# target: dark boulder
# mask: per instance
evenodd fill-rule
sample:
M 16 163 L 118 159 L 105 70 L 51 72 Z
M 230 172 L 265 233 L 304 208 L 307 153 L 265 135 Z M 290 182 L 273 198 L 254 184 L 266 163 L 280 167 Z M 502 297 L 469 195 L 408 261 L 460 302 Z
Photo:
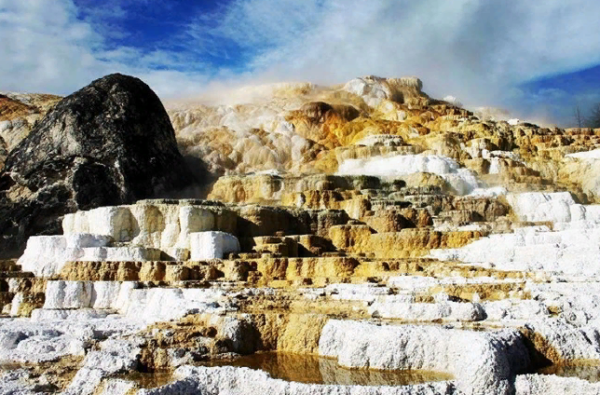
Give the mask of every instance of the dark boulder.
M 60 221 L 63 214 L 101 206 L 132 203 L 137 200 L 152 197 L 169 197 L 194 183 L 194 179 L 178 149 L 172 124 L 159 98 L 144 82 L 136 78 L 118 74 L 113 74 L 97 80 L 58 103 L 18 146 L 12 150 L 6 160 L 4 170 L 0 175 L 0 255 L 10 255 L 19 252 L 30 235 L 60 233 Z

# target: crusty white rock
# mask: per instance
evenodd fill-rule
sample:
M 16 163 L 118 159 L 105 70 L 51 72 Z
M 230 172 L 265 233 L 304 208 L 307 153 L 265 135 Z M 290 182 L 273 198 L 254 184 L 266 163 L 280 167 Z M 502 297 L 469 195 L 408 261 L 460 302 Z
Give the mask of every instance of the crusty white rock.
M 480 184 L 476 176 L 471 171 L 461 167 L 453 160 L 444 156 L 419 154 L 417 155 L 395 155 L 376 157 L 361 159 L 345 159 L 339 166 L 337 174 L 342 175 L 364 175 L 377 176 L 391 179 L 407 175 L 421 172 L 437 174 L 444 178 L 455 190 L 461 194 L 469 194 L 478 188 Z
M 63 236 L 36 236 L 29 238 L 25 252 L 20 258 L 18 262 L 25 271 L 29 271 L 41 277 L 48 277 L 59 274 L 66 263 L 72 261 L 144 261 L 159 260 L 161 255 L 160 250 L 136 246 L 118 247 L 109 247 L 113 237 L 103 235 L 84 233 L 74 233 Z
M 339 365 L 354 368 L 394 369 L 420 369 L 449 372 L 455 376 L 458 388 L 466 394 L 510 394 L 515 391 L 511 379 L 515 374 L 529 367 L 529 354 L 517 330 L 506 330 L 489 333 L 439 328 L 434 326 L 386 325 L 378 326 L 370 323 L 334 320 L 329 320 L 323 329 L 319 342 L 319 355 L 337 358 Z
M 66 395 L 84 395 L 93 394 L 101 382 L 103 378 L 119 372 L 127 372 L 135 369 L 138 363 L 140 349 L 132 342 L 121 340 L 107 340 L 101 344 L 101 351 L 91 351 L 86 357 L 84 361 L 83 366 L 77 373 L 73 380 L 65 392 Z
M 600 394 L 600 383 L 591 383 L 587 381 L 576 378 L 568 377 L 562 377 L 551 375 L 535 375 L 531 374 L 517 376 L 515 384 L 516 390 L 516 395 L 547 395 L 551 394 L 574 395 L 596 395 Z
M 227 254 L 240 251 L 240 244 L 237 238 L 233 235 L 223 232 L 199 232 L 190 234 L 190 239 L 191 259 L 195 261 L 215 259 L 223 259 Z
M 214 310 L 218 308 L 217 302 L 223 295 L 223 291 L 212 289 L 196 289 L 138 288 L 137 282 L 102 282 L 80 281 L 48 281 L 44 309 L 82 309 L 86 308 L 115 310 L 126 317 L 134 318 L 147 323 L 170 320 L 180 318 L 187 314 Z M 35 317 L 39 317 L 44 314 L 35 312 Z

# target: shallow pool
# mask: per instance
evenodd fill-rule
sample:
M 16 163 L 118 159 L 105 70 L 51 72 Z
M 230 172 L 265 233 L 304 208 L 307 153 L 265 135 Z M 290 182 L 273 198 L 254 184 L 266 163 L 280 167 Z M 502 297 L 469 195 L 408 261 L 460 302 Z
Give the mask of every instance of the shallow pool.
M 446 373 L 416 370 L 398 370 L 392 371 L 357 369 L 350 369 L 339 366 L 336 360 L 316 356 L 279 353 L 258 353 L 247 356 L 243 356 L 233 360 L 221 361 L 210 361 L 199 363 L 199 365 L 212 367 L 219 366 L 227 366 L 246 367 L 267 372 L 274 378 L 290 381 L 305 383 L 320 384 L 355 385 L 372 386 L 395 386 L 415 384 L 438 381 L 453 380 L 452 375 Z
M 538 369 L 537 373 L 542 374 L 550 374 L 565 377 L 573 377 L 582 379 L 591 382 L 600 382 L 600 365 L 593 365 L 571 366 L 552 365 L 539 370 Z
M 296 382 L 314 384 L 356 385 L 367 386 L 398 386 L 440 381 L 452 380 L 453 376 L 447 373 L 418 370 L 398 370 L 392 371 L 357 369 L 350 369 L 339 366 L 335 360 L 318 356 L 289 354 L 269 352 L 243 356 L 234 359 L 198 362 L 194 365 L 200 366 L 213 367 L 231 366 L 238 367 L 244 367 L 267 372 L 274 378 Z M 122 377 L 122 378 L 136 382 L 143 388 L 155 388 L 169 383 L 174 380 L 173 371 L 157 371 L 149 373 L 132 372 Z

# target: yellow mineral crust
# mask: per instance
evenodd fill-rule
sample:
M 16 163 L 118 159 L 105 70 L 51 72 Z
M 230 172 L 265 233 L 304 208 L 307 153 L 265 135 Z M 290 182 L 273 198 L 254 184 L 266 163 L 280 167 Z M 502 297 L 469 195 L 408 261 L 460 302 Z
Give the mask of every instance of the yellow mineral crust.
M 61 235 L 32 237 L 20 261 L 0 261 L 0 303 L 3 318 L 1 330 L 7 347 L 0 347 L 0 358 L 38 358 L 38 354 L 62 367 L 64 355 L 71 355 L 64 374 L 42 363 L 26 380 L 37 385 L 50 383 L 60 390 L 90 386 L 88 393 L 134 393 L 140 387 L 131 374 L 164 374 L 163 380 L 147 380 L 161 386 L 178 379 L 201 389 L 194 380 L 208 379 L 217 392 L 234 382 L 242 392 L 255 376 L 266 382 L 264 393 L 284 384 L 291 394 L 299 383 L 282 383 L 257 372 L 236 369 L 246 355 L 274 352 L 301 358 L 330 358 L 319 366 L 319 374 L 336 376 L 331 367 L 355 369 L 366 375 L 374 368 L 391 370 L 433 368 L 445 381 L 400 389 L 407 392 L 509 393 L 528 379 L 546 380 L 535 372 L 546 364 L 574 364 L 600 360 L 597 297 L 600 287 L 596 262 L 600 208 L 590 203 L 600 202 L 600 130 L 547 128 L 516 120 L 493 120 L 503 114 L 468 111 L 452 98 L 437 100 L 424 93 L 420 79 L 366 76 L 333 86 L 296 83 L 255 86 L 203 98 L 166 103 L 181 152 L 206 183 L 187 199 L 150 199 L 127 205 L 98 208 L 64 215 Z M 18 119 L 35 120 L 53 99 L 0 97 L 0 159 L 30 128 Z M 91 365 L 110 360 L 119 368 L 108 373 Z M 207 371 L 195 366 L 230 365 L 235 367 Z M 381 391 L 377 388 L 352 386 L 349 392 Z M 42 192 L 24 188 L 14 192 L 18 197 Z M 72 378 L 70 369 L 79 369 L 78 377 Z

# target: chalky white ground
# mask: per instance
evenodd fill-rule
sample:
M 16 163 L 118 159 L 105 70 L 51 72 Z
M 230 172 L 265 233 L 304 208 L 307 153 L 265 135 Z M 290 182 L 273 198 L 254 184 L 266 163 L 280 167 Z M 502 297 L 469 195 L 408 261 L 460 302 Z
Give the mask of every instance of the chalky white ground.
M 552 223 L 513 229 L 511 233 L 495 234 L 458 249 L 433 251 L 432 257 L 507 270 L 518 270 L 535 274 L 527 280 L 406 276 L 387 278 L 385 287 L 368 284 L 331 284 L 324 288 L 299 289 L 306 300 L 332 299 L 360 302 L 372 317 L 410 321 L 412 325 L 376 324 L 365 322 L 329 320 L 321 332 L 318 354 L 335 358 L 341 366 L 386 369 L 410 368 L 443 371 L 455 375 L 453 381 L 400 387 L 359 387 L 292 383 L 270 378 L 266 373 L 240 368 L 203 368 L 183 366 L 177 370 L 174 382 L 158 389 L 139 390 L 137 394 L 218 394 L 288 393 L 293 394 L 427 394 L 543 394 L 598 394 L 600 385 L 577 379 L 521 373 L 529 367 L 528 351 L 518 329 L 525 327 L 540 334 L 564 361 L 600 361 L 600 258 L 598 247 L 600 240 L 600 206 L 577 205 L 569 193 L 524 193 L 507 195 L 508 202 L 522 221 Z M 140 338 L 135 334 L 152 323 L 175 320 L 191 313 L 204 313 L 215 318 L 218 328 L 239 345 L 250 322 L 243 323 L 244 317 L 222 319 L 224 312 L 236 312 L 236 299 L 244 295 L 230 294 L 220 288 L 192 289 L 141 288 L 136 282 L 49 281 L 44 308 L 35 310 L 30 319 L 16 318 L 0 320 L 0 362 L 11 363 L 54 361 L 65 355 L 85 355 L 83 366 L 67 390 L 68 394 L 93 394 L 104 379 L 104 394 L 125 393 L 133 387 L 130 382 L 109 378 L 115 373 L 134 369 L 138 362 Z M 153 249 L 111 247 L 111 241 L 144 237 L 122 219 L 132 215 L 141 218 L 150 210 L 133 208 L 128 212 L 115 209 L 99 209 L 66 217 L 65 236 L 31 238 L 21 262 L 25 269 L 40 275 L 56 274 L 68 260 L 147 260 Z M 232 235 L 208 231 L 211 212 L 174 206 L 172 216 L 179 225 L 178 229 L 166 227 L 160 238 L 146 239 L 146 243 L 155 249 L 178 247 L 191 249 L 191 257 L 217 257 L 240 248 Z M 415 296 L 440 285 L 459 284 L 491 284 L 511 282 L 524 282 L 531 299 L 511 298 L 500 301 L 455 302 L 438 293 L 434 303 L 415 302 Z M 18 370 L 0 376 L 0 394 L 34 392 L 27 385 L 28 371 Z M 447 174 L 454 168 L 437 157 L 404 159 L 418 162 Z M 419 321 L 430 322 L 442 320 L 446 326 L 417 325 Z M 469 330 L 472 323 L 483 325 L 488 331 Z M 100 341 L 100 350 L 90 352 L 90 343 Z M 254 292 L 278 292 L 268 288 Z
M 432 173 L 442 176 L 459 194 L 468 194 L 477 189 L 480 185 L 475 175 L 467 169 L 461 168 L 456 162 L 449 158 L 442 156 L 417 154 L 419 155 L 394 155 L 383 157 L 374 157 L 363 159 L 346 159 L 340 165 L 337 174 L 342 175 L 361 175 L 378 176 L 386 178 L 395 178 L 410 174 L 422 172 L 425 173 Z

